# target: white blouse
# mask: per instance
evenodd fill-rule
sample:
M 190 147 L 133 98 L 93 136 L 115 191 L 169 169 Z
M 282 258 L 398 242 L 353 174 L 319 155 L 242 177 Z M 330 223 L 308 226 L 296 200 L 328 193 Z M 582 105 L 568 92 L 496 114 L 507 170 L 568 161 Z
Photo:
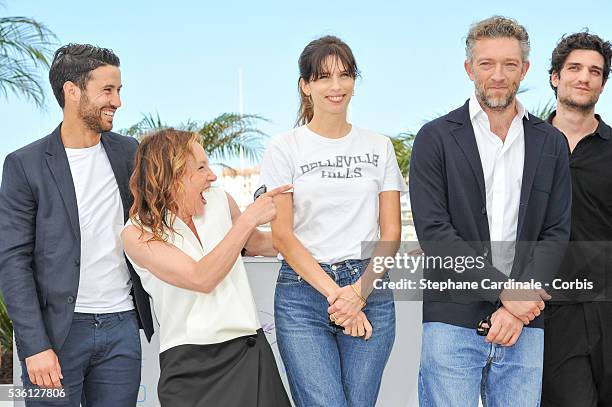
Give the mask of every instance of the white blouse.
M 238 337 L 255 334 L 260 327 L 257 312 L 243 262 L 240 255 L 228 274 L 209 295 L 181 288 L 166 283 L 147 270 L 139 266 L 128 256 L 129 260 L 140 277 L 144 288 L 150 294 L 155 315 L 160 325 L 160 353 L 175 346 L 186 344 L 210 344 L 224 342 Z M 202 244 L 185 223 L 176 216 L 173 225 L 176 231 L 167 240 L 197 261 L 213 250 L 225 236 L 232 226 L 231 214 L 225 190 L 213 187 L 204 193 L 207 203 L 202 217 L 192 217 Z M 133 224 L 129 219 L 125 226 Z

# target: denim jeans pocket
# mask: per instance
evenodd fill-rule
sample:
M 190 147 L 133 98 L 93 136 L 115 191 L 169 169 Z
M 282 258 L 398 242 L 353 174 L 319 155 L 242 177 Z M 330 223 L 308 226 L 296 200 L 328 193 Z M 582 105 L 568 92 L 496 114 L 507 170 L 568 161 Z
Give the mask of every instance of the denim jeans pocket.
M 282 266 L 281 266 L 277 280 L 277 285 L 298 285 L 303 283 L 302 277 L 297 274 L 287 263 L 283 262 Z

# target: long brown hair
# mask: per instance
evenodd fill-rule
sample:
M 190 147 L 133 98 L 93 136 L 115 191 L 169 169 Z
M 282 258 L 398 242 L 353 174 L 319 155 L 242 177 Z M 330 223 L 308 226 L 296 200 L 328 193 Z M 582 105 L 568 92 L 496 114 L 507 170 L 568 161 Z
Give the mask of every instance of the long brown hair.
M 300 98 L 300 105 L 296 125 L 299 126 L 309 123 L 312 119 L 314 113 L 312 99 L 302 91 L 300 84 L 300 80 L 307 82 L 313 81 L 319 79 L 326 69 L 325 63 L 328 57 L 332 56 L 338 59 L 342 64 L 350 75 L 355 79 L 359 76 L 359 71 L 357 67 L 356 61 L 349 46 L 337 37 L 328 35 L 312 41 L 305 47 L 298 60 L 300 75 L 298 82 L 298 91 Z
M 135 159 L 134 170 L 129 183 L 129 187 L 134 199 L 129 213 L 133 223 L 139 227 L 143 233 L 146 226 L 154 236 L 150 240 L 164 240 L 175 231 L 172 225 L 178 209 L 176 194 L 184 188 L 181 179 L 184 175 L 189 157 L 193 157 L 192 145 L 199 142 L 199 135 L 192 132 L 176 130 L 171 128 L 158 131 L 144 137 L 137 150 Z

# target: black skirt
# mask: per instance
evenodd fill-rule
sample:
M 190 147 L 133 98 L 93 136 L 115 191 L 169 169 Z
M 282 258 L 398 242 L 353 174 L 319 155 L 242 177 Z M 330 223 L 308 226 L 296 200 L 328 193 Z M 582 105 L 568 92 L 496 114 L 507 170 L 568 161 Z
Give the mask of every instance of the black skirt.
M 250 407 L 290 407 L 291 405 L 279 374 L 273 353 L 262 329 L 259 329 L 256 335 L 241 337 L 221 343 L 208 345 L 182 345 L 171 348 L 160 354 L 160 365 L 161 371 L 158 387 L 158 396 L 162 407 Z

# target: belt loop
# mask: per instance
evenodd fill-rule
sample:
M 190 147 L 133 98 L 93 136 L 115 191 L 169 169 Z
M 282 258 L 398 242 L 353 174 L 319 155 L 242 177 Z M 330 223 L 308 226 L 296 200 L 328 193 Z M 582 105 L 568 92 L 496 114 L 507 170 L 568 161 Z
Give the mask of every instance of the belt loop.
M 122 312 L 120 312 L 117 314 L 120 321 L 123 321 L 125 317 L 124 318 L 124 313 Z

